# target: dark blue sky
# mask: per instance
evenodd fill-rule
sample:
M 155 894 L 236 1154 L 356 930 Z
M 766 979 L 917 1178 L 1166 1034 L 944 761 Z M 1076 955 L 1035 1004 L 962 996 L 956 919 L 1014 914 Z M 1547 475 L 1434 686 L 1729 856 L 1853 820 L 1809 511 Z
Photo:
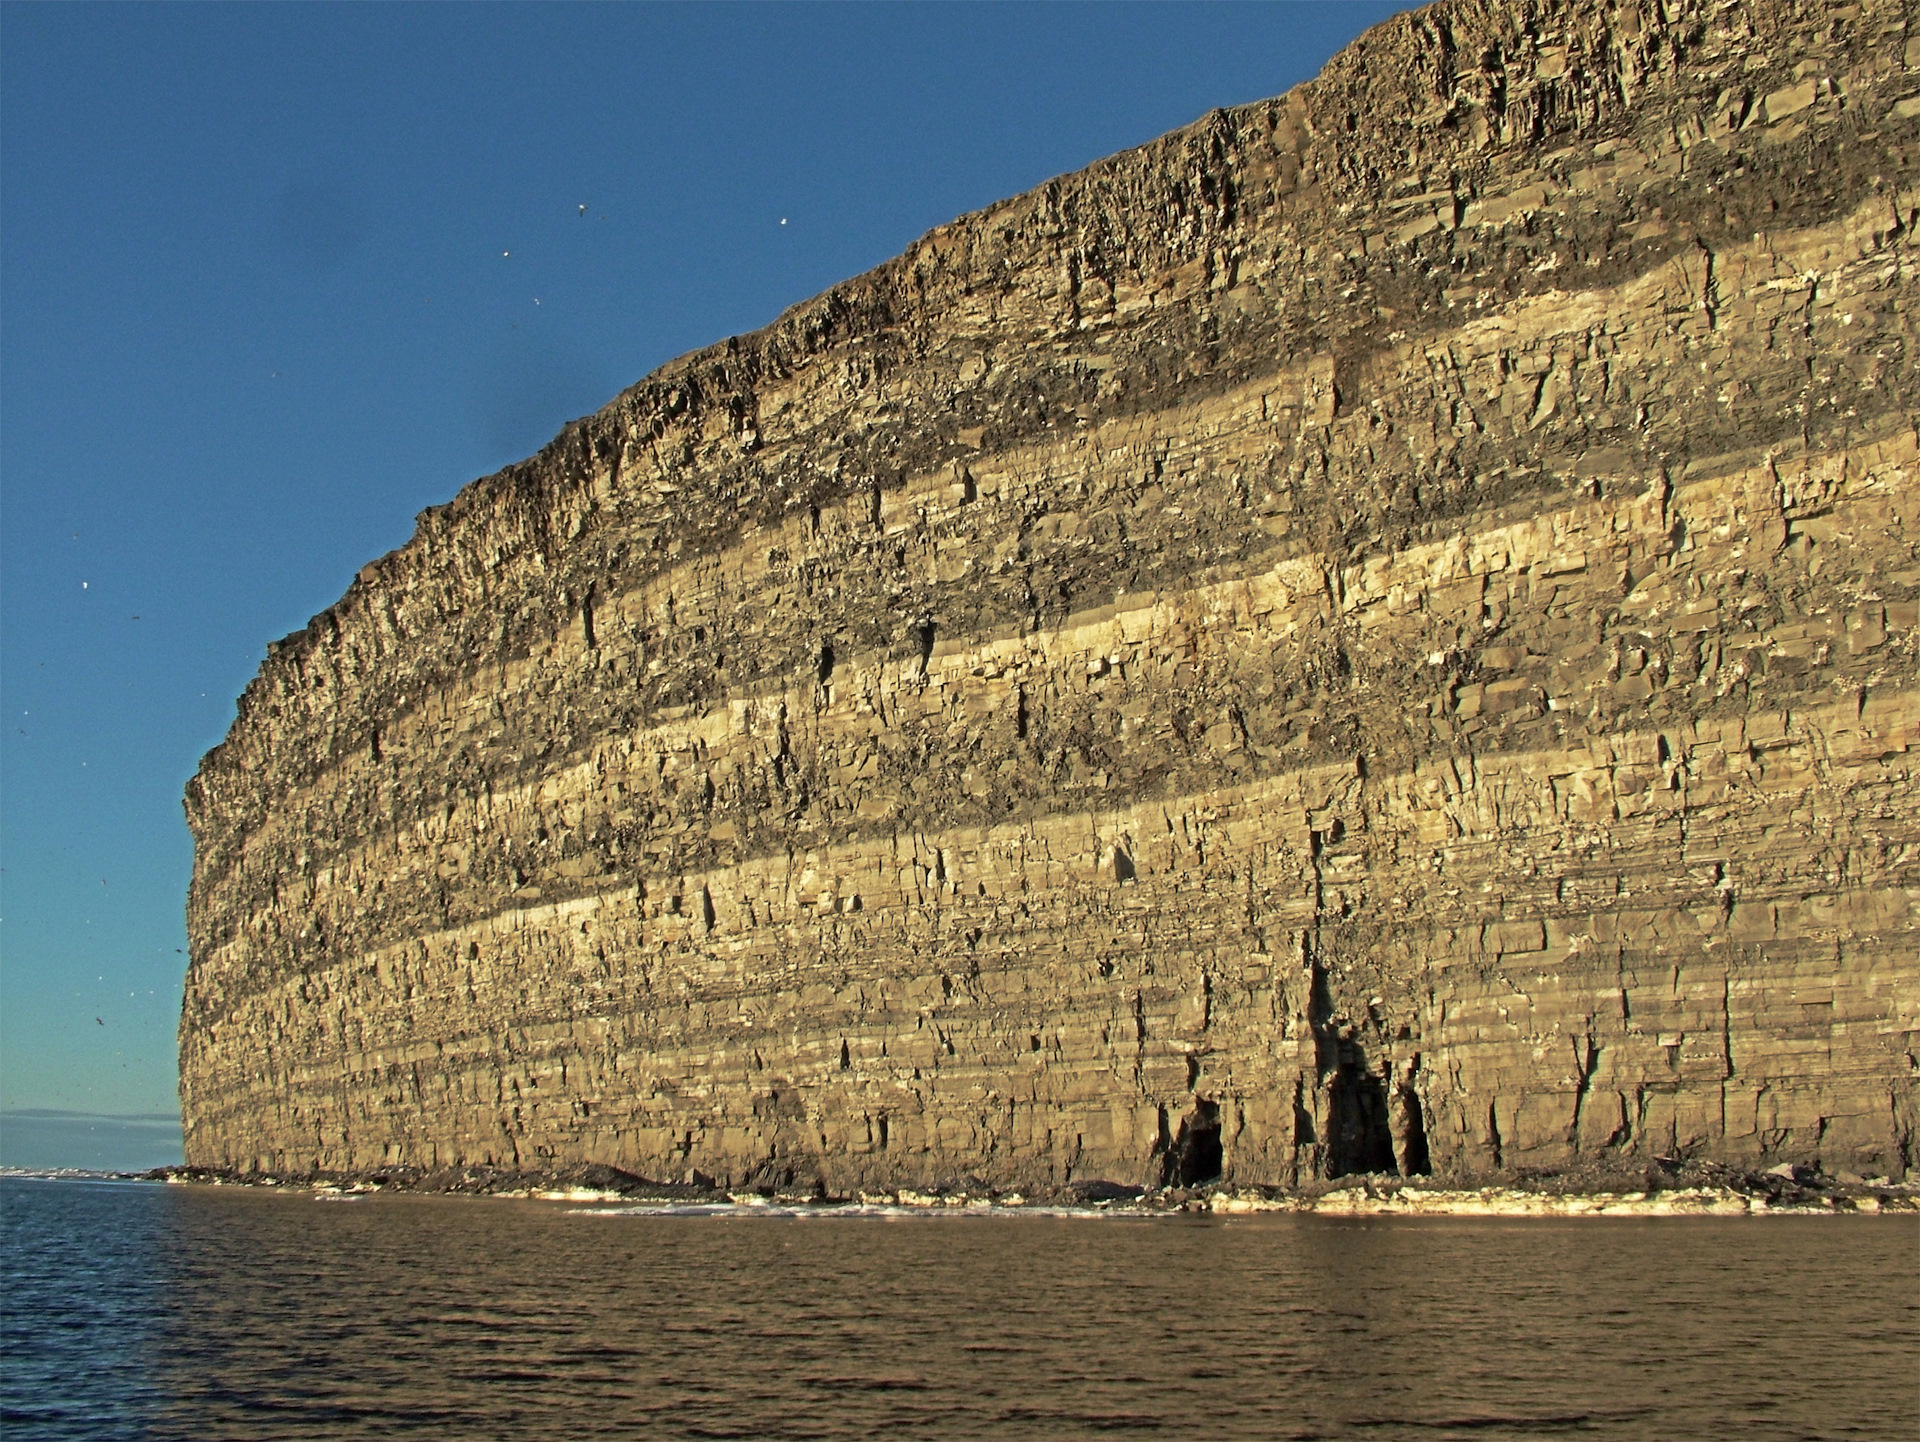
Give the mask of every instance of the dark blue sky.
M 933 226 L 1227 106 L 1284 91 L 1396 5 L 261 5 L 6 5 L 0 7 L 0 848 L 0 1108 L 131 1114 L 171 1111 L 190 845 L 178 799 L 201 754 L 220 739 L 266 645 L 336 600 L 363 563 L 405 541 L 418 511 L 537 446 L 673 355 L 768 322 L 787 306 L 886 259 Z

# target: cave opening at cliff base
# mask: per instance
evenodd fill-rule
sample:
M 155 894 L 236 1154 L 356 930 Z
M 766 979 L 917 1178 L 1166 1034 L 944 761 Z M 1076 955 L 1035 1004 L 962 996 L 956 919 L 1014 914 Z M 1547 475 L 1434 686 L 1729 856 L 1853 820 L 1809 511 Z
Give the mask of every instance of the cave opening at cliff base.
M 1177 1133 L 1166 1147 L 1163 1155 L 1161 1181 L 1163 1187 L 1191 1187 L 1215 1181 L 1222 1175 L 1224 1162 L 1219 1105 L 1211 1100 L 1197 1099 L 1193 1108 L 1181 1122 Z

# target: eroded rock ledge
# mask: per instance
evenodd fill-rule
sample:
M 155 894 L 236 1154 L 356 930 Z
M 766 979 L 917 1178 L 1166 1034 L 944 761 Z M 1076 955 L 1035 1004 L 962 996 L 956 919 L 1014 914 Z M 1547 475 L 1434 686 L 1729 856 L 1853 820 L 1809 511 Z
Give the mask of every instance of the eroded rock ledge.
M 187 794 L 196 851 L 181 1049 L 188 1161 L 255 1172 L 610 1166 L 662 1179 L 850 1194 L 971 1173 L 993 1187 L 1280 1185 L 1379 1170 L 1487 1175 L 1674 1156 L 1759 1168 L 1784 1160 L 1901 1179 L 1915 1160 L 1920 871 L 1913 226 L 1920 217 L 1920 32 L 1902 3 L 1459 4 L 1396 17 L 1285 97 L 1229 112 L 935 231 L 894 262 L 653 375 L 522 464 L 473 483 L 268 659 Z

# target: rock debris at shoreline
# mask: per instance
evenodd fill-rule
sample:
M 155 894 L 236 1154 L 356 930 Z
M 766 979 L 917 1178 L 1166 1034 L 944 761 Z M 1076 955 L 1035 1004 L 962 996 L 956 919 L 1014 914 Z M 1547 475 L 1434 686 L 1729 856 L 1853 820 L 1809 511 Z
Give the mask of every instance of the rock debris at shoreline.
M 1806 1167 L 1742 1173 L 1723 1167 L 1696 1165 L 1650 1171 L 1635 1187 L 1630 1178 L 1544 1177 L 1498 1183 L 1379 1176 L 1341 1179 L 1299 1190 L 1223 1185 L 1146 1189 L 1101 1181 L 1027 1195 L 975 1185 L 834 1195 L 737 1192 L 702 1183 L 663 1183 L 600 1166 L 531 1173 L 474 1168 L 455 1173 L 397 1169 L 368 1173 L 286 1177 L 182 1166 L 123 1176 L 191 1185 L 236 1186 L 358 1196 L 378 1193 L 491 1197 L 553 1201 L 641 1204 L 662 1209 L 698 1207 L 843 1209 L 851 1207 L 936 1211 L 1067 1209 L 1146 1215 L 1286 1213 L 1331 1216 L 1670 1216 L 1920 1212 L 1920 1186 L 1892 1183 L 1886 1178 L 1829 1177 Z

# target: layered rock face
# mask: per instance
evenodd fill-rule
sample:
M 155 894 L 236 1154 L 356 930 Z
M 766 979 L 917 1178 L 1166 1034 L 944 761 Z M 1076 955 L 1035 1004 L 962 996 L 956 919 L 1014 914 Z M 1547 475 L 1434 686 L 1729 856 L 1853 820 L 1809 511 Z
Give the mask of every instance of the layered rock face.
M 1905 1174 L 1914 1161 L 1920 962 L 1920 461 L 1913 301 L 1920 199 L 1920 16 L 1906 3 L 1444 3 L 1381 25 L 1287 97 L 1228 112 L 929 234 L 898 260 L 647 379 L 524 463 L 470 485 L 268 660 L 187 794 L 196 852 L 181 1050 L 188 1161 L 269 1170 L 600 1161 L 659 1178 L 784 1187 L 1229 1180 L 1268 1184 L 1378 1168 L 1480 1175 L 1677 1155 Z

